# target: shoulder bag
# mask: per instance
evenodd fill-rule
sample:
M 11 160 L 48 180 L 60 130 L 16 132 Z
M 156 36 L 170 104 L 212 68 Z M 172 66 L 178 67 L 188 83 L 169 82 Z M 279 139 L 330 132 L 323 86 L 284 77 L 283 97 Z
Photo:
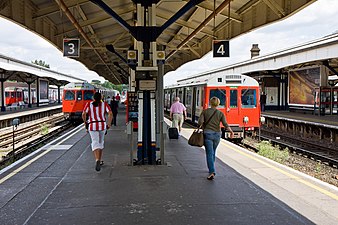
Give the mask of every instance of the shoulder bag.
M 209 119 L 203 124 L 198 127 L 198 129 L 195 129 L 190 137 L 188 141 L 188 144 L 192 146 L 202 147 L 204 144 L 203 128 L 202 130 L 203 125 L 206 126 L 214 115 L 216 113 L 217 109 L 216 109 Z

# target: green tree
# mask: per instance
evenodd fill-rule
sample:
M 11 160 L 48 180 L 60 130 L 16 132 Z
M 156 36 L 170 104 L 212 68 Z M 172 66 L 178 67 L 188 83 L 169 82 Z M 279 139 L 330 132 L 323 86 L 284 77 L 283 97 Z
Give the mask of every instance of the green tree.
M 91 84 L 96 85 L 101 85 L 101 81 L 97 80 L 93 80 L 92 79 Z
M 110 89 L 114 89 L 114 85 L 110 82 L 109 81 L 105 81 L 102 85 L 104 87 Z
M 39 61 L 37 60 L 33 61 L 30 62 L 32 63 L 43 67 L 50 68 L 50 65 L 48 64 L 45 63 L 47 62 L 40 60 Z

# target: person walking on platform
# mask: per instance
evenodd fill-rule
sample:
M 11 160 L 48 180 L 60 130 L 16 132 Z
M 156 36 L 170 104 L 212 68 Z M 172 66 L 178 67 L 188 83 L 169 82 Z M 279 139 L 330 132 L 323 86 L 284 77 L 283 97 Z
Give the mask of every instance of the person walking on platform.
M 220 104 L 220 100 L 216 97 L 211 97 L 210 102 L 211 108 L 203 110 L 199 118 L 198 123 L 199 125 L 203 125 L 204 135 L 204 146 L 205 146 L 207 166 L 209 171 L 209 176 L 206 178 L 209 180 L 213 180 L 216 174 L 215 167 L 215 160 L 216 150 L 221 138 L 221 130 L 220 123 L 222 122 L 223 126 L 230 132 L 230 138 L 234 138 L 234 134 L 231 128 L 227 125 L 226 119 L 224 115 L 221 111 L 217 110 L 218 105 Z M 206 124 L 205 126 L 202 124 Z
M 111 106 L 112 111 L 113 115 L 113 125 L 116 126 L 117 122 L 118 106 L 118 102 L 115 98 L 115 96 L 113 96 L 111 102 L 110 106 Z
M 112 112 L 109 105 L 105 102 L 102 102 L 102 98 L 101 93 L 97 92 L 94 95 L 94 101 L 86 104 L 82 114 L 82 118 L 85 124 L 86 128 L 90 135 L 91 139 L 91 145 L 94 156 L 96 161 L 95 166 L 96 171 L 100 171 L 103 161 L 101 161 L 103 148 L 104 148 L 104 138 L 106 130 L 110 128 L 112 120 Z M 106 115 L 108 112 L 108 121 L 106 121 Z M 86 120 L 88 115 L 88 121 Z M 87 124 L 89 125 L 87 128 Z
M 176 97 L 174 102 L 171 106 L 170 111 L 170 118 L 172 121 L 172 127 L 176 127 L 178 130 L 180 134 L 181 132 L 182 126 L 185 118 L 187 117 L 186 108 L 181 102 L 180 104 L 180 98 L 178 97 Z

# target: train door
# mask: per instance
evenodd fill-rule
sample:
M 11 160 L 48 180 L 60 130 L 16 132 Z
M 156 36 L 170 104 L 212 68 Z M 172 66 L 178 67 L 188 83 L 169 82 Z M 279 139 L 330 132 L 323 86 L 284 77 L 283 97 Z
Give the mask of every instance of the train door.
M 227 90 L 227 96 L 231 96 L 228 99 L 228 106 L 225 113 L 227 121 L 230 124 L 238 124 L 239 113 L 238 102 L 238 92 L 237 88 L 231 88 Z
M 193 113 L 192 105 L 193 107 L 192 102 L 192 98 L 193 98 L 192 94 L 193 92 L 191 87 L 187 87 L 185 90 L 185 103 L 184 103 L 186 108 L 187 114 L 187 119 L 190 119 L 192 122 L 192 111 Z
M 78 90 L 77 92 L 76 90 L 76 111 L 82 111 L 85 105 L 84 106 L 83 96 L 83 92 L 82 90 Z
M 200 115 L 202 113 L 203 109 L 203 100 L 202 102 L 203 97 L 202 93 L 203 87 L 201 86 L 199 86 L 195 88 L 194 99 L 195 97 L 195 105 L 194 103 L 195 109 L 195 118 L 193 122 L 197 123 Z
M 192 90 L 192 109 L 191 113 L 192 113 L 191 117 L 191 121 L 194 122 L 196 121 L 196 87 L 193 87 Z

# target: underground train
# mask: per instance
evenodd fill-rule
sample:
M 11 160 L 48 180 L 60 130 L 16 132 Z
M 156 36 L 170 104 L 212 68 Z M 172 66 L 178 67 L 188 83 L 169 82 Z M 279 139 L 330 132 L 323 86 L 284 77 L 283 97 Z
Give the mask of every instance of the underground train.
M 75 82 L 73 83 L 66 84 L 63 90 L 62 106 L 62 110 L 64 114 L 65 118 L 66 118 L 72 121 L 81 120 L 82 111 L 85 105 L 93 100 L 93 96 L 95 92 L 100 92 L 103 97 L 114 96 L 117 90 L 111 90 L 101 87 L 95 86 L 86 82 Z
M 5 90 L 5 102 L 6 106 L 10 106 L 15 103 L 23 102 L 24 104 L 28 104 L 29 100 L 27 99 L 29 98 L 28 91 L 28 87 L 6 87 Z M 49 86 L 48 89 L 48 99 L 49 103 L 54 103 L 58 101 L 58 91 L 57 87 Z M 36 89 L 32 87 L 31 92 L 31 103 L 33 104 L 37 102 Z
M 179 80 L 176 84 L 165 87 L 164 94 L 164 107 L 166 112 L 170 112 L 170 107 L 176 97 L 179 97 L 181 101 L 187 108 L 187 120 L 196 125 L 202 111 L 210 106 L 209 100 L 214 96 L 218 97 L 220 100 L 220 104 L 218 108 L 226 117 L 227 122 L 235 133 L 234 141 L 241 141 L 247 133 L 255 133 L 258 131 L 260 124 L 260 100 L 259 83 L 253 78 L 245 75 L 237 74 L 230 75 L 219 72 L 214 73 L 210 72 L 210 73 L 181 80 Z M 226 132 L 224 128 L 222 128 L 222 138 L 229 138 L 230 134 Z

